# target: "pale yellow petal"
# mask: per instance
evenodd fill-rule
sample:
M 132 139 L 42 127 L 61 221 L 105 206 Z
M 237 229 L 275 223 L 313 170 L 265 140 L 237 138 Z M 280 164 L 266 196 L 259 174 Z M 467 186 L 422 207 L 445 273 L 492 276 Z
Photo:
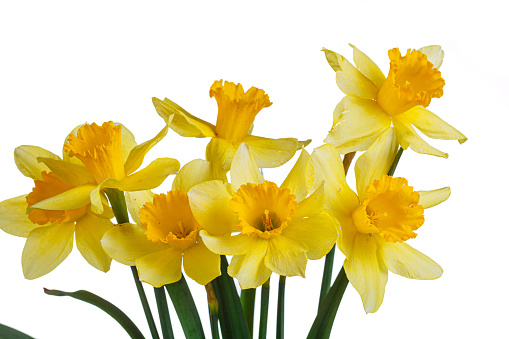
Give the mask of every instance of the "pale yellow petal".
M 299 202 L 303 200 L 307 196 L 308 192 L 306 184 L 306 178 L 305 174 L 309 158 L 309 153 L 303 148 L 297 161 L 282 184 L 280 188 L 289 188 L 292 193 L 296 196 L 296 201 Z
M 447 200 L 451 194 L 451 190 L 449 187 L 445 187 L 439 189 L 427 191 L 418 191 L 420 196 L 419 205 L 421 205 L 426 209 L 437 205 Z
M 360 202 L 366 198 L 366 189 L 371 182 L 375 179 L 380 179 L 383 175 L 387 175 L 397 153 L 399 146 L 394 131 L 389 129 L 377 139 L 369 149 L 359 157 L 355 164 L 356 187 Z
M 132 218 L 135 223 L 141 225 L 141 222 L 139 218 L 139 210 L 148 202 L 152 202 L 154 194 L 149 190 L 141 190 L 143 191 L 125 192 L 125 197 L 128 210 Z
M 388 276 L 387 267 L 386 267 L 378 249 L 374 237 L 366 234 L 357 234 L 355 241 L 353 250 L 350 256 L 345 260 L 344 265 L 346 274 L 350 282 L 360 295 L 362 299 L 365 311 L 368 313 L 376 312 L 382 303 Z
M 284 276 L 298 276 L 305 277 L 305 272 L 308 258 L 306 254 L 307 246 L 299 241 L 294 240 L 280 235 L 271 238 L 268 241 L 267 253 L 264 259 L 265 266 L 277 274 Z
M 74 223 L 58 223 L 50 226 L 34 229 L 29 235 L 25 244 L 22 255 L 22 263 L 23 273 L 26 279 L 35 279 L 44 275 L 50 272 L 58 266 L 69 254 L 72 250 L 73 246 L 74 227 Z
M 145 282 L 155 287 L 160 287 L 164 285 L 176 282 L 181 279 L 182 275 L 181 266 L 182 268 L 182 252 L 174 248 L 168 248 L 168 249 L 148 255 L 136 260 L 136 265 L 139 272 L 139 277 L 142 282 Z
M 22 174 L 35 180 L 42 180 L 41 172 L 45 171 L 48 172 L 50 171 L 48 167 L 43 163 L 39 163 L 37 159 L 40 157 L 51 158 L 51 159 L 60 160 L 60 157 L 40 147 L 27 145 L 23 145 L 16 148 L 14 152 L 14 157 L 15 163 L 17 167 Z
M 146 229 L 140 225 L 128 224 L 124 224 L 116 225 L 108 230 L 101 239 L 101 244 L 108 255 L 115 260 L 125 265 L 131 266 L 135 265 L 135 260 L 150 254 L 162 251 L 170 247 L 166 243 L 156 244 L 149 240 L 147 238 L 145 234 Z
M 256 242 L 249 248 L 247 254 L 233 257 L 228 268 L 228 274 L 237 279 L 242 289 L 255 288 L 266 282 L 270 276 L 272 272 L 270 269 L 265 266 L 264 261 L 268 246 L 268 240 L 264 239 L 258 238 Z
M 135 140 L 135 138 L 132 132 L 123 125 L 122 124 L 121 143 L 121 148 L 122 156 L 124 163 L 125 163 L 131 151 L 137 144 Z M 114 124 L 117 125 L 117 123 Z
M 340 153 L 344 154 L 356 151 L 361 151 L 365 150 L 372 145 L 375 140 L 383 133 L 390 128 L 391 120 L 375 101 L 362 99 L 352 96 L 347 96 L 342 99 L 340 103 L 336 106 L 334 113 L 334 126 L 324 141 L 337 147 Z
M 271 139 L 251 135 L 246 135 L 242 141 L 249 145 L 249 149 L 256 160 L 258 167 L 263 168 L 274 168 L 282 165 L 291 159 L 299 147 L 298 139 L 292 138 Z
M 166 98 L 163 101 L 157 98 L 153 98 L 153 103 L 158 114 L 167 122 L 172 118 L 170 125 L 171 128 L 180 135 L 186 137 L 213 137 L 216 135 L 215 130 L 215 126 L 190 114 L 177 104 Z
M 310 196 L 299 202 L 298 207 L 295 213 L 292 217 L 292 219 L 301 219 L 306 218 L 313 215 L 319 215 L 323 212 L 325 204 L 325 182 L 322 182 L 318 187 Z
M 96 186 L 88 184 L 86 185 L 79 186 L 64 192 L 48 199 L 39 202 L 31 206 L 27 209 L 27 213 L 28 213 L 35 209 L 52 210 L 70 210 L 80 208 L 90 203 L 90 195 Z
M 163 183 L 163 182 L 169 175 L 177 173 L 180 166 L 179 162 L 175 159 L 169 158 L 158 158 L 150 163 L 148 166 L 122 179 L 122 183 L 125 191 L 136 191 L 154 189 Z
M 77 221 L 75 229 L 76 239 L 76 245 L 79 251 L 89 264 L 101 271 L 106 272 L 109 270 L 111 262 L 111 258 L 104 250 L 101 243 L 101 239 L 103 236 L 113 225 L 111 221 L 106 219 L 100 218 L 90 213 L 89 213 Z
M 214 180 L 201 183 L 192 187 L 188 193 L 189 203 L 194 216 L 202 228 L 213 235 L 222 235 L 229 234 L 238 230 L 237 226 L 239 222 L 238 216 L 232 210 L 230 206 L 230 201 L 232 198 L 231 190 L 229 188 L 229 184 L 218 180 Z
M 257 241 L 257 237 L 253 236 L 249 236 L 244 234 L 240 234 L 233 236 L 214 236 L 210 234 L 205 230 L 201 230 L 200 235 L 204 242 L 207 247 L 213 252 L 217 254 L 226 255 L 241 255 L 246 254 L 251 246 L 254 246 L 256 241 Z
M 26 195 L 19 196 L 0 202 L 0 229 L 14 236 L 27 237 L 32 230 L 33 230 L 42 226 L 31 222 L 28 217 L 26 212 L 27 208 Z
M 112 188 L 122 190 L 126 189 L 122 183 L 122 182 L 112 178 L 108 178 L 95 187 L 90 191 L 89 200 L 91 204 L 91 211 L 95 214 L 100 215 L 104 213 L 104 206 L 106 202 L 104 192 L 103 194 L 103 189 Z
M 417 128 L 424 134 L 430 138 L 446 140 L 457 140 L 460 144 L 465 142 L 468 139 L 460 132 L 433 113 L 421 106 L 415 106 L 406 112 L 398 116 L 398 120 L 408 122 L 415 126 Z
M 149 150 L 162 140 L 166 135 L 170 126 L 166 125 L 155 137 L 141 144 L 134 147 L 129 154 L 124 166 L 125 172 L 127 176 L 137 170 L 142 164 L 145 157 Z
M 428 60 L 429 61 L 433 64 L 434 68 L 439 69 L 442 64 L 444 56 L 444 52 L 439 45 L 429 45 L 431 46 L 426 46 L 419 49 L 419 51 L 426 55 Z
M 385 263 L 390 271 L 401 276 L 412 279 L 427 280 L 437 279 L 441 276 L 443 272 L 440 266 L 430 258 L 403 242 L 395 243 L 387 242 L 383 239 L 380 239 L 380 243 L 382 247 L 383 255 Z
M 322 51 L 324 51 L 327 59 L 332 68 L 336 71 L 336 81 L 339 88 L 347 95 L 354 95 L 366 99 L 376 99 L 378 91 L 378 88 L 365 76 L 358 70 L 344 57 L 332 51 L 323 48 Z
M 217 138 L 212 138 L 208 144 L 206 148 L 206 160 L 210 162 L 212 171 L 212 178 L 214 179 L 226 181 L 226 173 L 230 170 L 231 164 L 233 158 L 237 148 L 230 142 L 223 139 Z
M 386 79 L 384 75 L 380 69 L 369 57 L 354 46 L 355 45 L 349 44 L 353 49 L 353 58 L 356 65 L 357 69 L 373 83 L 379 89 L 381 88 Z
M 37 160 L 45 164 L 58 179 L 67 184 L 73 186 L 79 186 L 90 183 L 95 183 L 95 180 L 92 175 L 89 171 L 85 166 L 76 164 L 66 161 L 43 157 L 41 157 Z
M 241 185 L 248 183 L 261 184 L 264 180 L 255 159 L 250 151 L 250 148 L 243 142 L 238 148 L 232 161 L 231 170 L 230 174 L 231 178 L 232 187 L 233 191 L 237 191 Z
M 206 285 L 221 274 L 220 263 L 220 255 L 211 252 L 204 244 L 202 239 L 198 236 L 197 244 L 185 250 L 183 260 L 183 265 L 186 275 L 201 285 Z
M 172 187 L 173 190 L 179 190 L 186 193 L 195 185 L 212 179 L 211 165 L 208 161 L 200 159 L 195 159 L 184 165 L 177 174 L 173 182 Z
M 342 160 L 337 150 L 329 144 L 325 144 L 315 149 L 311 155 L 307 174 L 312 189 L 318 188 L 324 180 L 325 182 L 325 208 L 340 211 L 345 214 L 350 214 L 359 204 L 357 196 L 349 187 L 346 182 Z
M 324 214 L 314 215 L 307 218 L 301 219 L 292 218 L 288 225 L 282 232 L 282 236 L 306 245 L 308 258 L 314 260 L 320 259 L 330 251 L 336 242 L 338 235 L 336 228 L 330 217 Z M 274 269 L 273 271 L 277 273 Z
M 438 156 L 448 158 L 448 154 L 441 151 L 435 148 L 430 145 L 418 135 L 414 129 L 407 120 L 400 120 L 398 116 L 392 118 L 395 133 L 399 143 L 403 149 L 407 149 L 409 147 L 414 151 L 418 153 Z

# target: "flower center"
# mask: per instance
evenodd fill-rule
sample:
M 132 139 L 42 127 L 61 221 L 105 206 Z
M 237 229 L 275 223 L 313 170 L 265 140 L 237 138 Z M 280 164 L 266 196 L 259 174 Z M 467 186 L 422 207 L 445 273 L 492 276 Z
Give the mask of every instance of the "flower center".
M 110 178 L 121 180 L 125 177 L 124 164 L 121 149 L 121 141 L 122 125 L 114 125 L 112 121 L 103 123 L 102 127 L 94 123 L 84 125 L 78 129 L 76 136 L 72 133 L 64 147 L 64 151 L 69 153 L 70 158 L 76 156 L 87 168 L 98 183 Z
M 393 116 L 402 113 L 415 106 L 419 105 L 428 107 L 432 98 L 440 98 L 443 94 L 443 89 L 445 82 L 439 70 L 433 67 L 432 63 L 428 61 L 426 55 L 416 50 L 408 50 L 406 55 L 403 58 L 398 48 L 394 48 L 388 52 L 390 60 L 391 60 L 389 74 L 378 94 L 377 101 L 388 115 Z
M 373 180 L 365 190 L 369 195 L 353 213 L 352 217 L 358 232 L 368 234 L 378 233 L 386 240 L 392 242 L 401 242 L 417 236 L 415 232 L 424 222 L 423 207 L 418 204 L 420 197 L 408 184 L 407 180 L 403 178 L 395 178 L 385 175 L 379 180 Z
M 27 195 L 26 200 L 29 207 L 39 202 L 55 196 L 75 187 L 66 184 L 61 181 L 52 173 L 42 172 L 42 180 L 34 180 L 35 186 L 32 190 L 32 192 Z M 28 214 L 28 218 L 34 223 L 41 225 L 44 225 L 48 223 L 54 223 L 73 222 L 79 219 L 86 214 L 88 206 L 85 206 L 80 208 L 71 210 L 42 210 L 34 209 Z
M 140 209 L 139 214 L 141 223 L 147 230 L 145 234 L 147 238 L 155 243 L 159 244 L 163 242 L 183 251 L 196 243 L 198 233 L 201 228 L 191 211 L 187 194 L 185 194 L 178 190 L 173 190 L 163 194 L 156 194 L 152 202 L 148 202 Z
M 295 195 L 291 194 L 290 190 L 286 188 L 280 188 L 274 183 L 266 181 L 261 184 L 255 184 L 249 183 L 241 186 L 230 201 L 230 205 L 234 213 L 238 214 L 240 222 L 238 226 L 241 227 L 241 232 L 245 234 L 256 235 L 267 238 L 281 233 L 294 213 L 298 205 Z
M 225 81 L 224 87 L 222 81 L 215 81 L 210 90 L 210 97 L 215 97 L 218 107 L 218 113 L 216 123 L 216 132 L 218 137 L 229 141 L 233 143 L 240 143 L 248 132 L 256 116 L 261 109 L 272 105 L 267 94 L 262 90 L 252 86 L 245 94 L 241 84 L 236 85 L 233 83 Z

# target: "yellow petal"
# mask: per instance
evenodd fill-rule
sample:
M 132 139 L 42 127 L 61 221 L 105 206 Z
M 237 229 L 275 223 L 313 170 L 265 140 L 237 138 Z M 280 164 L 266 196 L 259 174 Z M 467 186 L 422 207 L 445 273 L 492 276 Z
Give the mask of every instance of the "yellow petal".
M 92 190 L 97 186 L 88 184 L 86 185 L 79 186 L 64 192 L 53 197 L 39 202 L 31 206 L 27 209 L 27 213 L 28 213 L 35 209 L 54 210 L 70 210 L 80 208 L 90 203 L 90 195 Z
M 49 173 L 49 168 L 43 163 L 39 163 L 37 159 L 40 157 L 51 158 L 51 159 L 60 160 L 58 156 L 40 147 L 27 145 L 23 145 L 16 148 L 14 152 L 14 157 L 15 163 L 17 167 L 22 174 L 35 180 L 42 180 L 41 172 L 45 171 Z
M 311 183 L 311 188 L 316 189 L 325 179 L 325 208 L 339 211 L 349 216 L 359 204 L 357 196 L 349 187 L 346 182 L 342 160 L 337 150 L 329 144 L 325 144 L 315 149 L 311 155 L 308 170 L 306 174 Z
M 16 197 L 0 202 L 0 229 L 14 236 L 27 237 L 32 230 L 41 226 L 30 221 L 26 212 L 27 206 L 26 195 Z
M 249 135 L 246 135 L 242 141 L 249 145 L 249 149 L 256 160 L 258 168 L 274 168 L 282 165 L 292 158 L 299 147 L 299 143 L 297 139 L 291 138 L 272 139 Z
M 445 187 L 443 188 L 434 190 L 426 191 L 418 191 L 420 196 L 419 205 L 423 205 L 424 209 L 432 207 L 437 205 L 443 202 L 449 198 L 451 191 L 449 187 Z
M 147 239 L 145 233 L 146 229 L 139 225 L 129 224 L 125 224 L 117 225 L 109 229 L 104 235 L 101 240 L 101 244 L 108 255 L 115 260 L 125 265 L 131 266 L 135 265 L 135 260 L 144 256 L 165 250 L 170 247 L 166 243 L 157 244 Z
M 468 139 L 460 132 L 433 113 L 421 106 L 416 106 L 397 117 L 401 121 L 403 120 L 412 124 L 419 129 L 422 133 L 431 138 L 446 140 L 457 140 L 460 144 L 465 142 Z
M 354 46 L 355 45 L 349 44 L 353 49 L 353 58 L 356 65 L 357 69 L 373 83 L 379 90 L 383 84 L 386 79 L 379 67 L 366 55 Z
M 232 210 L 230 206 L 230 202 L 232 195 L 229 188 L 229 184 L 218 180 L 214 180 L 201 183 L 192 187 L 188 192 L 189 203 L 194 216 L 203 229 L 213 235 L 221 235 L 228 234 L 239 230 L 235 226 L 239 224 L 238 216 Z
M 76 231 L 76 245 L 79 251 L 89 264 L 101 271 L 106 272 L 109 270 L 111 262 L 111 258 L 104 250 L 101 243 L 101 239 L 107 230 L 114 226 L 110 220 L 100 218 L 90 213 L 87 214 L 87 215 L 76 222 L 75 233 Z
M 249 248 L 247 254 L 233 257 L 228 268 L 228 274 L 237 279 L 242 289 L 255 288 L 266 282 L 270 276 L 272 272 L 270 269 L 265 266 L 264 261 L 268 246 L 268 240 L 258 238 L 256 242 Z
M 373 236 L 362 234 L 357 234 L 352 252 L 349 257 L 345 260 L 344 265 L 346 274 L 350 282 L 360 295 L 362 299 L 365 311 L 368 313 L 376 312 L 382 303 L 388 276 L 387 269 L 381 256 L 377 249 L 377 245 Z
M 249 147 L 243 142 L 238 148 L 232 161 L 231 170 L 231 174 L 230 172 L 232 187 L 233 191 L 237 191 L 241 185 L 248 183 L 261 184 L 264 180 L 264 179 L 258 167 L 255 159 L 250 151 Z
M 222 180 L 226 181 L 226 174 L 230 169 L 232 160 L 236 150 L 236 147 L 230 142 L 223 139 L 217 138 L 212 138 L 208 144 L 206 148 L 206 160 L 210 161 L 212 172 L 212 179 Z
M 111 178 L 106 179 L 98 185 L 93 188 L 90 192 L 89 198 L 91 205 L 91 211 L 95 214 L 100 215 L 104 213 L 104 206 L 106 201 L 107 206 L 107 200 L 105 200 L 104 194 L 101 190 L 108 188 L 112 188 L 122 190 L 126 189 L 125 188 L 121 181 Z
M 168 131 L 169 127 L 167 124 L 155 137 L 141 144 L 134 147 L 129 154 L 124 166 L 125 172 L 127 176 L 137 170 L 142 164 L 145 157 L 149 150 L 165 137 Z
M 356 187 L 360 202 L 362 201 L 367 197 L 366 189 L 371 182 L 375 179 L 380 179 L 383 175 L 387 175 L 390 168 L 396 156 L 399 145 L 397 141 L 396 136 L 393 130 L 389 129 L 373 143 L 373 145 L 363 154 L 359 158 L 356 162 L 355 167 Z
M 407 120 L 400 120 L 400 116 L 396 116 L 392 118 L 395 133 L 399 143 L 403 149 L 407 149 L 409 147 L 414 151 L 418 153 L 438 156 L 448 158 L 448 154 L 441 151 L 435 148 L 430 145 L 418 135 L 414 129 Z
M 306 245 L 298 241 L 281 236 L 274 236 L 268 242 L 268 246 L 266 255 L 264 259 L 265 266 L 277 274 L 285 276 L 298 276 L 305 277 L 305 271 L 308 258 L 306 254 L 307 249 Z
M 297 219 L 301 219 L 306 218 L 312 215 L 319 215 L 323 212 L 325 204 L 325 192 L 324 190 L 325 182 L 322 182 L 318 187 L 310 196 L 303 200 L 298 203 L 298 207 L 294 214 L 291 218 L 292 220 Z
M 135 138 L 132 132 L 123 125 L 122 124 L 121 139 L 121 148 L 122 156 L 124 163 L 125 163 L 131 151 L 137 144 L 135 140 Z M 115 123 L 116 126 L 119 123 Z
M 322 51 L 324 51 L 327 59 L 332 68 L 336 71 L 336 81 L 339 88 L 347 95 L 354 95 L 364 99 L 375 99 L 379 89 L 365 76 L 358 70 L 344 57 L 332 51 L 323 48 Z
M 306 185 L 306 170 L 309 158 L 309 153 L 303 148 L 297 161 L 282 184 L 280 188 L 289 188 L 292 193 L 296 196 L 296 201 L 299 202 L 303 200 L 307 196 L 308 192 Z
M 139 210 L 148 202 L 152 202 L 154 194 L 149 190 L 141 190 L 143 191 L 125 192 L 126 202 L 128 210 L 132 218 L 135 223 L 141 225 L 141 222 L 139 218 Z
M 184 193 L 186 193 L 195 185 L 205 181 L 212 180 L 211 166 L 209 162 L 205 160 L 199 159 L 195 159 L 183 166 L 177 174 L 173 182 L 172 187 L 173 190 L 179 190 Z
M 345 154 L 350 152 L 367 150 L 379 136 L 389 128 L 391 124 L 391 120 L 375 101 L 362 99 L 352 96 L 346 96 L 336 107 L 334 113 L 334 121 L 335 125 L 324 141 L 337 147 L 340 154 Z
M 168 248 L 168 249 L 148 255 L 136 260 L 136 265 L 138 269 L 140 280 L 149 284 L 155 287 L 160 287 L 164 285 L 176 282 L 181 279 L 182 275 L 181 269 L 182 263 L 182 252 L 174 248 Z
M 306 245 L 308 258 L 314 260 L 320 259 L 330 251 L 336 242 L 338 235 L 336 228 L 330 217 L 324 214 L 314 215 L 304 219 L 298 219 L 292 218 L 287 227 L 283 231 L 282 235 L 285 237 Z M 274 272 L 278 272 L 273 269 Z
M 73 247 L 74 223 L 58 223 L 50 226 L 34 229 L 29 235 L 25 244 L 22 255 L 22 266 L 24 275 L 26 279 L 35 279 L 44 275 L 50 272 L 58 266 L 69 254 Z
M 439 69 L 442 64 L 444 56 L 444 52 L 439 45 L 429 45 L 431 46 L 426 46 L 419 49 L 420 52 L 426 55 L 428 60 L 432 63 L 434 68 Z
M 207 231 L 203 230 L 199 232 L 204 244 L 213 252 L 217 254 L 226 255 L 241 255 L 246 254 L 251 246 L 254 246 L 256 241 L 257 241 L 257 237 L 253 236 L 249 236 L 244 234 L 240 234 L 233 236 L 214 236 L 210 234 Z
M 123 179 L 122 182 L 125 191 L 134 191 L 154 189 L 160 185 L 169 175 L 177 173 L 180 166 L 179 162 L 175 159 L 169 158 L 158 158 L 150 163 L 149 165 L 141 170 L 130 175 Z
M 153 98 L 153 103 L 158 114 L 166 121 L 170 121 L 170 117 L 172 117 L 170 125 L 171 128 L 180 135 L 186 137 L 213 137 L 216 135 L 215 130 L 215 126 L 190 114 L 177 104 L 166 98 L 162 101 L 157 98 Z
M 204 244 L 202 239 L 198 236 L 197 244 L 184 251 L 183 264 L 186 275 L 201 285 L 205 285 L 221 274 L 220 265 L 220 255 L 212 253 Z
M 67 184 L 73 186 L 80 186 L 89 183 L 96 183 L 93 177 L 86 167 L 84 166 L 61 160 L 49 158 L 41 157 L 37 160 L 45 164 L 58 179 Z
M 380 239 L 385 263 L 390 271 L 401 276 L 412 279 L 427 280 L 437 279 L 441 276 L 443 272 L 441 267 L 430 258 L 403 242 L 393 243 Z

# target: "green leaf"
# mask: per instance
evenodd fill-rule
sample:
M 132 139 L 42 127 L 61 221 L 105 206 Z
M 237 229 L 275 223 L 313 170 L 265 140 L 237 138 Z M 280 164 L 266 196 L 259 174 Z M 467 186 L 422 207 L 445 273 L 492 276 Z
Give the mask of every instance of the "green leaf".
M 19 339 L 34 339 L 34 338 L 23 333 L 10 327 L 0 324 L 0 338 Z
M 252 339 L 253 329 L 254 311 L 256 295 L 256 291 L 255 287 L 250 289 L 242 289 L 240 299 L 243 310 L 248 326 L 248 328 L 251 334 Z
M 86 302 L 99 308 L 108 314 L 118 322 L 124 329 L 128 333 L 131 338 L 144 339 L 144 337 L 140 331 L 127 315 L 114 305 L 106 300 L 90 292 L 84 290 L 80 290 L 75 292 L 67 292 L 55 290 L 44 289 L 44 292 L 49 295 L 56 296 L 67 296 Z
M 205 338 L 204 332 L 198 312 L 189 288 L 183 276 L 180 280 L 174 283 L 165 285 L 165 287 L 171 299 L 177 314 L 186 338 L 191 338 L 196 339 Z

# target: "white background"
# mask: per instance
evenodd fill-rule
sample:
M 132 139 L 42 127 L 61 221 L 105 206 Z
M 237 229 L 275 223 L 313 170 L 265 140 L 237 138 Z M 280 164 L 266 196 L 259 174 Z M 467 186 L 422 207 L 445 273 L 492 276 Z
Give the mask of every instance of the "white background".
M 32 1 L 2 2 L 0 6 L 0 181 L 0 201 L 30 192 L 34 182 L 19 173 L 13 162 L 13 149 L 20 145 L 37 145 L 59 154 L 66 134 L 78 124 L 113 120 L 125 124 L 141 142 L 153 137 L 164 125 L 152 106 L 151 97 L 170 98 L 195 115 L 214 123 L 218 107 L 207 91 L 214 80 L 223 79 L 265 89 L 274 105 L 262 111 L 256 120 L 254 134 L 269 137 L 313 138 L 308 151 L 320 146 L 331 126 L 333 109 L 343 95 L 335 83 L 335 76 L 320 49 L 326 47 L 352 59 L 351 42 L 372 58 L 386 75 L 389 63 L 386 51 L 396 46 L 403 50 L 439 43 L 446 52 L 441 71 L 446 83 L 443 98 L 433 100 L 430 109 L 470 138 L 465 144 L 433 140 L 429 143 L 450 154 L 449 160 L 405 151 L 395 175 L 405 176 L 416 189 L 453 188 L 450 201 L 426 211 L 426 222 L 410 244 L 436 260 L 444 269 L 443 277 L 434 281 L 414 281 L 390 274 L 384 301 L 378 313 L 365 315 L 359 295 L 348 286 L 333 329 L 332 338 L 388 338 L 507 337 L 508 270 L 507 171 L 508 75 L 507 18 L 500 1 L 429 1 L 423 2 L 353 1 L 277 2 L 187 2 L 183 5 L 159 1 Z M 0 232 L 0 322 L 39 338 L 125 338 L 125 333 L 113 320 L 96 308 L 70 298 L 58 298 L 45 295 L 42 287 L 71 291 L 86 289 L 106 298 L 126 312 L 149 338 L 149 333 L 129 268 L 115 262 L 106 275 L 89 266 L 76 250 L 52 273 L 31 282 L 23 278 L 20 261 L 25 240 Z M 308 263 L 307 278 L 287 278 L 286 338 L 304 338 L 314 318 L 323 264 L 323 260 Z M 149 153 L 146 164 L 157 157 L 171 156 L 184 163 L 203 156 L 207 139 L 185 139 L 172 132 Z M 188 279 L 201 313 L 206 335 L 209 331 L 204 288 Z M 274 337 L 277 281 L 273 276 L 269 322 L 269 337 Z M 283 167 L 265 171 L 266 179 L 281 183 L 293 162 Z M 171 314 L 177 338 L 182 338 L 175 313 Z M 156 192 L 165 192 L 171 188 L 171 177 Z M 337 252 L 335 273 L 345 258 Z M 156 313 L 151 286 L 145 287 Z

